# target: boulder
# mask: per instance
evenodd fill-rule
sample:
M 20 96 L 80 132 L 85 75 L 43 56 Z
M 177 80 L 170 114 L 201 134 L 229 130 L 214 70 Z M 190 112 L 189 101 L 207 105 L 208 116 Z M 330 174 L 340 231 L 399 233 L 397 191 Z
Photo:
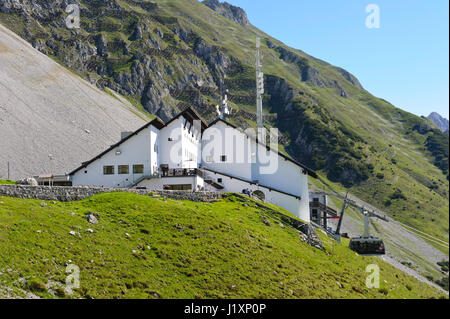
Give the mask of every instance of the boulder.
M 86 216 L 87 221 L 92 224 L 98 224 L 98 219 L 99 215 L 92 212 L 88 212 Z
M 38 186 L 38 182 L 34 178 L 30 177 L 25 179 L 22 179 L 20 182 L 21 185 Z

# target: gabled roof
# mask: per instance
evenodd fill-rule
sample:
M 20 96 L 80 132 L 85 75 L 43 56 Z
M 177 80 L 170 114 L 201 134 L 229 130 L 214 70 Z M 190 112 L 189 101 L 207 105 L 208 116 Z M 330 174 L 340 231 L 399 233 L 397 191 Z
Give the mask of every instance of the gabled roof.
M 166 127 L 181 116 L 183 116 L 188 120 L 192 122 L 195 120 L 199 120 L 201 122 L 202 128 L 202 133 L 207 127 L 208 129 L 208 125 L 207 122 L 191 107 L 189 107 L 185 109 L 185 110 L 181 112 L 166 123 Z
M 173 118 L 169 122 L 165 123 L 158 117 L 153 120 L 137 130 L 128 136 L 117 143 L 113 145 L 103 152 L 89 161 L 82 163 L 83 164 L 68 175 L 72 175 L 86 167 L 98 159 L 102 157 L 128 140 L 132 137 L 138 134 L 142 131 L 151 126 L 153 126 L 160 130 L 168 125 L 181 116 L 183 116 L 190 121 L 198 120 L 201 121 L 202 127 L 202 133 L 207 127 L 208 129 L 208 124 L 206 122 L 192 107 L 188 107 Z
M 289 161 L 303 169 L 307 172 L 307 174 L 314 178 L 318 178 L 317 173 L 313 170 L 295 160 L 288 156 L 275 150 L 269 146 L 266 145 L 259 141 L 257 141 L 259 145 L 266 147 L 267 149 L 272 151 L 276 153 L 281 157 L 288 161 Z M 245 132 L 234 125 L 223 119 L 219 118 L 209 124 L 209 127 L 211 127 L 218 123 L 218 122 L 222 122 L 231 127 L 237 130 L 238 130 L 249 137 L 255 139 L 253 140 L 257 140 L 254 137 L 247 134 Z
M 70 173 L 68 175 L 72 175 L 86 167 L 98 159 L 102 157 L 128 140 L 132 137 L 139 134 L 142 131 L 146 129 L 151 126 L 153 126 L 158 129 L 162 129 L 166 126 L 165 124 L 160 118 L 156 117 L 155 119 L 140 128 L 117 143 L 111 146 L 106 150 L 92 159 L 86 162 L 83 162 L 82 165 Z

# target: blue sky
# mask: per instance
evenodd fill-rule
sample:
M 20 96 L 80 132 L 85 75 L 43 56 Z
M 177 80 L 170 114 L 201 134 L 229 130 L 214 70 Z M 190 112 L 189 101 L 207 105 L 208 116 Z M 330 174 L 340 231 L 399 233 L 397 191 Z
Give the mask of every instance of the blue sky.
M 367 0 L 282 0 L 278 1 L 268 0 L 226 0 L 231 4 L 239 6 L 245 9 L 252 24 L 274 37 L 292 47 L 300 49 L 313 56 L 344 68 L 358 77 L 364 87 L 375 96 L 383 98 L 398 107 L 418 115 L 428 116 L 433 110 L 449 118 L 449 25 L 449 0 Z M 377 4 L 380 9 L 380 29 L 370 29 L 366 27 L 366 7 L 370 4 Z

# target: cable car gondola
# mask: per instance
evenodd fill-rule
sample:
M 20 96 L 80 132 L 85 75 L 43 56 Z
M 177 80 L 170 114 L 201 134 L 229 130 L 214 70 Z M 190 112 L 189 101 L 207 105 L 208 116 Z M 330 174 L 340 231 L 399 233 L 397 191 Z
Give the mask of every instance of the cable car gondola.
M 354 251 L 361 255 L 383 255 L 386 253 L 384 243 L 382 239 L 372 236 L 367 237 L 357 237 L 350 240 L 349 248 Z
M 364 235 L 359 237 L 352 238 L 350 241 L 349 248 L 354 251 L 361 255 L 384 255 L 386 252 L 384 243 L 382 239 L 376 237 L 370 236 L 369 231 L 369 213 L 364 211 Z
M 382 239 L 369 235 L 369 217 L 374 217 L 382 219 L 381 217 L 376 214 L 372 212 L 370 213 L 366 211 L 364 207 L 362 207 L 352 200 L 348 199 L 348 192 L 345 197 L 344 197 L 337 193 L 327 193 L 323 192 L 323 194 L 331 196 L 335 196 L 343 200 L 343 204 L 341 213 L 338 224 L 333 236 L 339 243 L 342 236 L 340 232 L 346 207 L 350 205 L 357 209 L 361 213 L 364 215 L 364 235 L 359 237 L 353 237 L 350 241 L 349 248 L 354 251 L 361 255 L 382 255 L 386 254 L 386 250 L 385 245 Z

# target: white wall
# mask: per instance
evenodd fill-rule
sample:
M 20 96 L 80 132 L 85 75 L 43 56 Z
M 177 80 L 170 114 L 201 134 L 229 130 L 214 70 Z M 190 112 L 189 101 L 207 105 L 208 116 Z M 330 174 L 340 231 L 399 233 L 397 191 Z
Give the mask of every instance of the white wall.
M 202 178 L 197 176 L 190 177 L 169 177 L 149 179 L 144 180 L 137 185 L 139 187 L 145 187 L 151 190 L 163 190 L 163 185 L 185 185 L 189 184 L 192 185 L 192 190 L 197 190 L 199 186 L 204 188 L 204 182 Z
M 204 131 L 202 141 L 202 166 L 247 180 L 252 180 L 251 151 L 250 139 L 244 134 L 238 130 L 232 128 L 224 123 L 219 121 L 213 126 Z M 222 162 L 221 159 L 222 154 L 227 157 L 227 162 Z M 213 160 L 212 162 L 207 161 L 207 157 L 211 156 Z
M 189 124 L 185 127 L 184 122 L 185 120 L 183 116 L 173 121 L 166 127 L 161 130 L 160 139 L 161 148 L 160 155 L 160 164 L 168 164 L 170 169 L 185 168 L 198 168 L 200 150 L 201 146 L 200 139 L 200 134 L 194 130 L 194 136 L 192 136 L 193 129 L 189 132 Z M 170 137 L 173 141 L 168 141 Z
M 293 196 L 288 195 L 260 186 L 234 178 L 233 178 L 217 173 L 206 171 L 205 179 L 211 179 L 217 182 L 219 178 L 223 179 L 221 184 L 225 188 L 220 192 L 229 192 L 242 193 L 242 190 L 247 188 L 253 191 L 260 190 L 265 194 L 266 202 L 277 205 L 287 210 L 297 217 L 306 222 L 310 222 L 309 202 L 308 195 L 305 202 L 304 198 L 299 199 Z M 209 191 L 218 191 L 213 187 L 207 184 L 205 188 Z M 306 200 L 309 204 L 305 207 Z
M 182 122 L 180 118 L 170 123 L 168 126 L 163 128 L 160 132 L 160 150 L 159 155 L 160 165 L 169 165 L 169 169 L 181 168 L 180 164 L 181 160 L 182 138 L 181 140 L 182 132 Z M 173 141 L 169 141 L 170 138 Z
M 151 132 L 157 136 L 158 130 L 151 126 L 142 131 L 137 135 L 133 136 L 118 147 L 113 149 L 102 157 L 75 173 L 71 178 L 73 185 L 78 186 L 83 185 L 111 187 L 128 187 L 141 177 L 151 175 L 152 159 L 152 152 L 154 145 L 152 145 Z M 118 165 L 129 165 L 129 175 L 118 175 Z M 133 174 L 133 164 L 144 165 L 144 174 Z M 104 175 L 103 166 L 114 166 L 115 170 L 114 175 Z M 121 155 L 116 155 L 117 150 L 121 152 Z
M 265 186 L 279 190 L 302 198 L 299 203 L 289 204 L 295 211 L 291 211 L 298 216 L 297 205 L 299 205 L 303 220 L 309 220 L 309 199 L 308 178 L 307 174 L 303 173 L 303 169 L 294 163 L 283 158 L 273 151 L 267 151 L 266 147 L 260 144 L 257 144 L 255 140 L 247 137 L 244 133 L 227 125 L 226 123 L 219 121 L 204 132 L 202 143 L 202 166 L 209 169 L 249 181 L 259 181 L 259 184 Z M 226 155 L 228 162 L 223 164 L 220 160 L 221 155 Z M 207 156 L 213 155 L 213 163 L 206 161 Z M 272 200 L 281 200 L 285 203 L 290 202 L 288 200 L 275 198 Z M 258 146 L 258 156 L 256 156 L 256 150 Z M 234 143 L 229 142 L 234 138 Z M 233 191 L 237 190 L 234 186 Z
M 151 140 L 150 146 L 151 144 L 150 153 L 150 162 L 151 168 L 150 166 L 151 174 L 149 175 L 153 175 L 157 173 L 158 173 L 159 168 L 160 164 L 160 155 L 162 148 L 161 150 L 160 141 L 160 131 L 156 128 L 152 126 L 150 128 L 150 142 Z
M 195 128 L 193 123 L 189 123 L 185 126 L 183 123 L 182 139 L 183 155 L 183 159 L 182 168 L 198 168 L 200 160 L 199 155 L 201 152 L 201 127 L 199 131 L 197 128 Z

